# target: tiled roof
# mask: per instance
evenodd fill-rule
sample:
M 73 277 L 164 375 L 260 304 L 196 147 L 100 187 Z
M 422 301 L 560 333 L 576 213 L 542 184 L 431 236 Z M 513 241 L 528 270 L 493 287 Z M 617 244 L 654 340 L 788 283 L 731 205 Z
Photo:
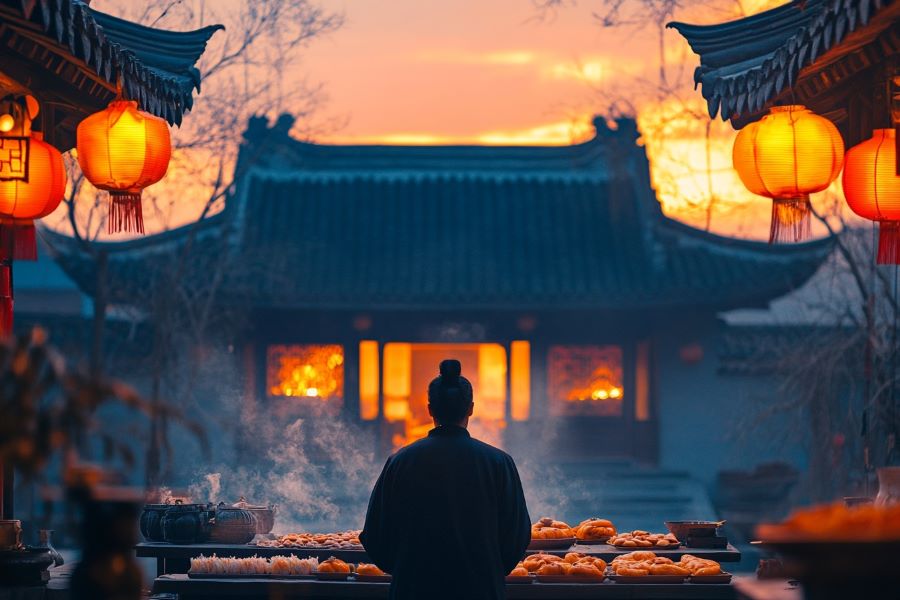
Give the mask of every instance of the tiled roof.
M 707 101 L 710 115 L 714 117 L 719 113 L 724 121 L 743 114 L 762 111 L 769 102 L 784 90 L 793 86 L 803 68 L 843 41 L 855 31 L 867 25 L 876 14 L 892 5 L 896 6 L 896 0 L 794 0 L 784 5 L 743 19 L 712 25 L 701 26 L 675 22 L 668 24 L 686 38 L 694 52 L 700 56 L 700 65 L 695 72 L 695 83 L 702 86 L 702 94 Z M 879 27 L 898 27 L 897 20 L 880 22 Z
M 0 4 L 16 8 L 28 19 L 41 25 L 46 35 L 67 48 L 72 55 L 82 60 L 104 80 L 114 85 L 122 74 L 124 96 L 139 101 L 143 109 L 165 119 L 171 124 L 180 124 L 184 112 L 189 111 L 193 103 L 192 92 L 200 87 L 200 74 L 194 65 L 202 54 L 210 37 L 223 26 L 209 26 L 195 31 L 175 32 L 148 27 L 111 16 L 93 9 L 79 0 L 0 0 Z
M 256 306 L 332 309 L 450 308 L 623 309 L 665 306 L 728 308 L 761 305 L 803 283 L 814 272 L 831 247 L 828 240 L 784 247 L 720 238 L 664 218 L 649 183 L 648 164 L 632 121 L 622 121 L 617 132 L 600 126 L 594 140 L 568 147 L 338 147 L 301 143 L 267 129 L 261 137 L 248 136 L 238 168 L 244 170 L 224 212 L 198 227 L 190 258 L 199 273 L 209 273 L 224 247 L 257 269 L 234 266 L 227 270 L 238 277 L 222 287 L 232 300 Z M 105 245 L 121 301 L 133 301 L 147 285 L 134 274 L 147 273 L 181 250 L 188 228 L 130 242 Z M 56 236 L 50 242 L 61 252 L 60 263 L 89 292 L 91 265 L 67 239 Z M 252 165 L 247 162 L 252 155 L 265 156 Z M 131 291 L 122 283 L 135 281 Z

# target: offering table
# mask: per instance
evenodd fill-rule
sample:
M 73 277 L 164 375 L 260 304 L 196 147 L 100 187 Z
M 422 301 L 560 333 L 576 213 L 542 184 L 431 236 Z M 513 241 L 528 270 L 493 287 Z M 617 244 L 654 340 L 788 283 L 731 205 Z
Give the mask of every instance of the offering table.
M 176 593 L 180 600 L 210 600 L 218 598 L 244 598 L 250 600 L 267 600 L 277 597 L 284 600 L 301 599 L 338 600 L 356 598 L 387 599 L 389 584 L 345 581 L 291 580 L 266 578 L 226 579 L 190 579 L 186 574 L 171 574 L 158 577 L 154 583 L 154 593 Z M 543 583 L 521 584 L 507 584 L 506 597 L 510 600 L 567 600 L 608 599 L 624 600 L 628 599 L 665 600 L 731 600 L 737 597 L 732 584 L 626 584 L 607 581 L 599 584 L 551 584 Z

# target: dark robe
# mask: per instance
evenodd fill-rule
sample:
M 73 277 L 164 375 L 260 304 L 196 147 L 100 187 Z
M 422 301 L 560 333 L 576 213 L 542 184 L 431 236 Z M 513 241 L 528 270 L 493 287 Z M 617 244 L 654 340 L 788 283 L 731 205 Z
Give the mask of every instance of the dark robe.
M 428 436 L 400 450 L 388 459 L 372 493 L 360 540 L 374 563 L 393 576 L 389 598 L 396 600 L 416 600 L 437 599 L 498 600 L 504 598 L 504 578 L 523 557 L 530 540 L 530 521 L 517 468 L 509 455 L 470 436 L 466 429 L 456 426 L 441 426 L 430 431 Z

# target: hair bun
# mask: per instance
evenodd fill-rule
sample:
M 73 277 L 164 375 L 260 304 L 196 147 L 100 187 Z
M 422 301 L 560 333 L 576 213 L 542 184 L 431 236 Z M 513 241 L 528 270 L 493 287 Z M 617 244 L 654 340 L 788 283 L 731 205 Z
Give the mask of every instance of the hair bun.
M 440 364 L 439 370 L 442 377 L 451 381 L 457 380 L 461 374 L 461 363 L 455 359 L 445 359 Z

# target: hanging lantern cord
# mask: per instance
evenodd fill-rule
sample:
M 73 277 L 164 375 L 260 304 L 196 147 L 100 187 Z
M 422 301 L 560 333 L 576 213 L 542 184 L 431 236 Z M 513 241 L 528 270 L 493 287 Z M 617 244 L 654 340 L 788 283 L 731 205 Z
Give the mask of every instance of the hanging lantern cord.
M 888 455 L 886 464 L 894 464 L 893 459 L 897 452 L 897 441 L 899 424 L 898 423 L 897 396 L 897 365 L 898 343 L 898 311 L 897 307 L 898 295 L 898 271 L 900 271 L 900 267 L 895 263 L 894 268 L 893 295 L 893 322 L 892 341 L 890 359 L 890 367 L 892 383 L 890 390 L 890 394 L 889 403 L 890 409 L 888 414 L 889 418 L 890 428 Z

